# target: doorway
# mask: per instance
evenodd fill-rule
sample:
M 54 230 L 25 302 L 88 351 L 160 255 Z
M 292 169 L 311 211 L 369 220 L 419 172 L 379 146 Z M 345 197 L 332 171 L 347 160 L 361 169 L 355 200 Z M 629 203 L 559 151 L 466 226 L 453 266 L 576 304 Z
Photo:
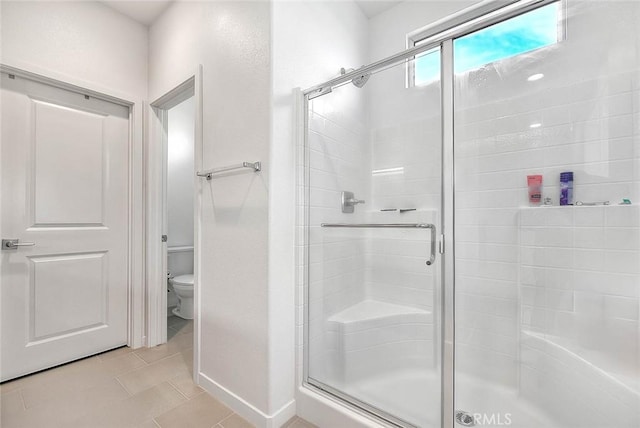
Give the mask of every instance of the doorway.
M 200 195 L 196 172 L 201 162 L 202 145 L 201 130 L 201 98 L 199 94 L 199 71 L 151 104 L 150 142 L 148 156 L 147 254 L 149 325 L 148 346 L 155 346 L 167 342 L 168 337 L 184 324 L 193 322 L 194 338 L 197 332 L 198 248 L 199 213 Z M 197 362 L 197 339 L 194 345 L 194 358 Z

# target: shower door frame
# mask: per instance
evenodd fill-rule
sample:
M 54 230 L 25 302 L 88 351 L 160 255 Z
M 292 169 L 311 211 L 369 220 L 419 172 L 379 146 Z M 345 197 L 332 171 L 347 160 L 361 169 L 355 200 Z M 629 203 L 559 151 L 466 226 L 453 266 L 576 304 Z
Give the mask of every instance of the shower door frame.
M 413 60 L 419 54 L 439 47 L 441 58 L 441 72 L 440 76 L 441 92 L 442 153 L 441 174 L 441 218 L 439 243 L 441 259 L 440 297 L 441 379 L 441 427 L 446 428 L 455 428 L 455 239 L 455 201 L 454 122 L 455 107 L 454 90 L 453 43 L 455 39 L 546 5 L 564 0 L 498 0 L 487 3 L 483 2 L 410 34 L 412 40 L 420 39 L 422 44 L 391 56 L 302 91 L 304 129 L 301 138 L 304 149 L 304 170 L 303 177 L 304 197 L 304 211 L 301 224 L 304 228 L 304 277 L 303 281 L 304 303 L 303 373 L 302 386 L 331 399 L 336 400 L 361 415 L 390 426 L 412 427 L 401 419 L 402 415 L 390 415 L 385 412 L 309 377 L 309 313 L 309 228 L 310 224 L 309 193 L 308 107 L 311 99 L 328 94 L 334 88 L 342 85 L 363 74 L 376 72 L 389 67 Z

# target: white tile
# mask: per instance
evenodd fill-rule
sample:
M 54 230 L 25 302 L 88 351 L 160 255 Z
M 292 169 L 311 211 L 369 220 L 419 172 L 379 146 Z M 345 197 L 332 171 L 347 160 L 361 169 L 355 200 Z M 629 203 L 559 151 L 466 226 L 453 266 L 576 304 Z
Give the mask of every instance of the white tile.
M 633 101 L 631 92 L 627 92 L 619 94 L 605 97 L 601 100 L 602 112 L 602 116 L 617 116 L 627 114 L 631 114 L 633 111 Z
M 566 311 L 574 311 L 574 296 L 573 291 L 569 291 L 554 289 L 548 289 L 546 294 L 547 300 L 547 307 L 551 309 Z
M 596 227 L 583 227 L 579 228 L 574 228 L 574 246 L 577 248 L 585 248 L 596 249 L 604 247 L 605 237 L 605 233 L 604 228 Z
M 544 307 L 546 304 L 546 291 L 544 287 L 526 286 L 521 286 L 521 300 L 522 304 L 527 306 Z
M 604 250 L 598 249 L 574 249 L 574 268 L 577 270 L 602 271 L 605 263 Z
M 543 286 L 545 285 L 545 277 L 546 273 L 544 268 L 540 267 L 536 267 L 520 266 L 519 272 L 520 272 L 520 284 Z
M 629 297 L 640 297 L 640 290 L 637 285 L 637 274 L 620 273 L 619 271 L 607 272 L 575 271 L 574 276 L 574 286 L 575 290 L 588 291 L 603 294 L 608 294 Z M 607 258 L 604 263 L 607 264 Z
M 604 225 L 604 218 L 605 208 L 596 206 L 595 207 L 584 206 L 580 207 L 576 207 L 573 209 L 574 215 L 575 226 L 583 227 L 586 226 L 600 226 L 600 227 Z
M 545 266 L 546 255 L 545 254 L 546 249 L 539 247 L 528 247 L 522 246 L 520 249 L 520 262 L 522 266 L 535 266 L 540 267 Z
M 573 269 L 549 268 L 544 271 L 545 285 L 550 288 L 561 289 L 572 289 L 574 286 L 574 275 L 575 273 Z
M 574 222 L 574 214 L 575 210 L 570 207 L 564 207 L 562 208 L 553 208 L 545 209 L 546 213 L 546 226 L 573 226 Z
M 548 247 L 545 252 L 546 258 L 546 266 L 550 267 L 561 268 L 572 268 L 574 263 L 573 256 L 573 250 L 566 248 L 560 248 Z
M 543 118 L 544 126 L 552 126 L 562 124 L 571 123 L 571 113 L 572 113 L 570 105 L 564 105 L 562 106 L 553 107 L 543 110 Z
M 640 301 L 636 298 L 631 298 L 616 296 L 604 295 L 604 316 L 611 318 L 620 318 L 637 321 L 639 318 Z
M 524 208 L 519 211 L 520 213 L 520 226 L 544 226 L 546 223 L 546 211 L 539 208 Z
M 636 206 L 611 206 L 606 208 L 605 212 L 606 216 L 606 226 L 615 227 L 640 227 L 640 209 Z
M 541 232 L 543 236 L 542 240 L 545 246 L 552 247 L 562 247 L 569 248 L 573 246 L 573 229 L 564 227 L 547 227 Z M 571 211 L 570 209 L 566 211 Z
M 633 119 L 631 114 L 626 114 L 626 115 L 611 117 L 602 120 L 602 127 L 601 132 L 602 138 L 616 138 L 625 137 L 633 135 Z
M 606 229 L 605 248 L 609 250 L 640 250 L 640 228 L 618 228 L 610 227 Z M 640 255 L 638 260 L 640 263 Z
M 600 119 L 593 119 L 582 122 L 574 123 L 573 132 L 573 142 L 584 142 L 598 140 L 601 138 L 602 133 L 604 129 L 609 130 L 609 122 L 607 122 L 607 128 L 604 127 Z
M 605 253 L 605 268 L 607 272 L 636 274 L 640 273 L 640 253 L 636 251 L 619 251 L 607 250 Z

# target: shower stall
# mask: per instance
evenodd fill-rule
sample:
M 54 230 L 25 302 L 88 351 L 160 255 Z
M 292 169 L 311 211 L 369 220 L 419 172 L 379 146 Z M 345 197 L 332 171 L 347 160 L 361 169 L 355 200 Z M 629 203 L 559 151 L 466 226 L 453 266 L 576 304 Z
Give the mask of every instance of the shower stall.
M 304 231 L 304 251 L 300 260 L 300 284 L 304 292 L 304 386 L 385 425 L 407 427 L 504 426 L 527 428 L 632 428 L 640 425 L 640 2 L 556 1 L 485 2 L 427 30 L 405 51 L 304 91 L 305 131 L 299 163 L 300 229 Z M 529 44 L 516 52 L 508 51 L 518 19 L 532 19 L 531 34 L 541 31 L 544 19 L 551 19 L 557 33 L 537 44 Z M 542 175 L 540 198 L 531 198 L 526 177 Z M 473 46 L 482 39 L 498 44 L 495 57 Z M 573 200 L 567 200 L 568 183 L 559 183 L 563 172 L 573 172 Z

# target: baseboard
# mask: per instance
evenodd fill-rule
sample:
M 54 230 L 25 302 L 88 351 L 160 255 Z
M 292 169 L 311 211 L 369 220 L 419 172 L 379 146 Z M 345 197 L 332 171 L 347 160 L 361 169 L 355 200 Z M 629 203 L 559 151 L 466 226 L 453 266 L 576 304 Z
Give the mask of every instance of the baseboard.
M 296 401 L 292 400 L 286 404 L 272 415 L 267 415 L 243 399 L 211 379 L 201 372 L 199 375 L 199 383 L 201 387 L 230 408 L 236 413 L 254 425 L 258 428 L 279 428 L 296 415 Z
M 287 422 L 296 415 L 296 400 L 292 400 L 287 403 L 270 417 L 268 428 L 279 428 L 283 426 Z

